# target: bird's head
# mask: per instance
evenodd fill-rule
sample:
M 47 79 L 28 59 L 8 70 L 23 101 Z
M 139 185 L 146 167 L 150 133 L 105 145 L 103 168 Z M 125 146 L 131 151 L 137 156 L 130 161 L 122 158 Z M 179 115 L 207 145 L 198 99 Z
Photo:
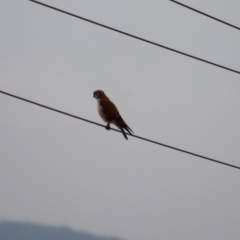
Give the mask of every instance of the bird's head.
M 101 90 L 96 90 L 95 92 L 94 90 L 93 97 L 97 99 L 101 98 L 106 97 L 105 93 Z

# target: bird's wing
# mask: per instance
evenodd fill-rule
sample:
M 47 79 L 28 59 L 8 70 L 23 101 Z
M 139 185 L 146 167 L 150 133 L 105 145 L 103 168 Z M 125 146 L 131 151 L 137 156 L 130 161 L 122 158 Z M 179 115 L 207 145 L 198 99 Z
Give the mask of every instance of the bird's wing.
M 128 131 L 129 134 L 132 134 L 133 132 L 123 119 L 119 113 L 117 107 L 110 101 L 108 101 L 102 100 L 100 103 L 102 110 L 107 117 L 118 127 L 122 130 L 124 129 Z M 125 137 L 126 139 L 126 135 L 124 135 Z
M 119 113 L 116 107 L 111 101 L 103 100 L 100 103 L 101 108 L 102 106 L 102 110 L 106 116 L 107 114 L 107 116 L 112 119 L 116 119 L 114 120 L 121 118 Z

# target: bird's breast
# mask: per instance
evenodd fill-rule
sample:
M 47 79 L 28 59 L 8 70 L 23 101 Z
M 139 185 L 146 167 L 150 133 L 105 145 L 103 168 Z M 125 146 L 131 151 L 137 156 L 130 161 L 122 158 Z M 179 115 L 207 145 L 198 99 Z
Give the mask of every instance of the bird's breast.
M 105 114 L 103 109 L 100 103 L 98 101 L 98 112 L 100 116 L 103 120 L 103 121 L 108 122 L 107 118 L 108 120 L 108 118 L 106 114 Z

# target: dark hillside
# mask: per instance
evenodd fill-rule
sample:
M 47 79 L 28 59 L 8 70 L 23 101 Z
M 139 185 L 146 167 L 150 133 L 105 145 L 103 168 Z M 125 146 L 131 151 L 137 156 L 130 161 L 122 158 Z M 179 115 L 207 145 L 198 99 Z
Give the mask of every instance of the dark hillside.
M 80 231 L 78 232 L 65 227 L 56 227 L 44 225 L 30 223 L 12 222 L 4 221 L 0 223 L 0 239 L 3 240 L 121 240 L 120 238 L 114 237 L 108 237 L 95 235 L 84 231 Z

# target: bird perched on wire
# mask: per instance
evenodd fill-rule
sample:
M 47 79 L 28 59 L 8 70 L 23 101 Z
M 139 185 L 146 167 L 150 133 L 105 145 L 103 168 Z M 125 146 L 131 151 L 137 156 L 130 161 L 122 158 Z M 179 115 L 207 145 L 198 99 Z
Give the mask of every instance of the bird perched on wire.
M 98 110 L 99 114 L 103 120 L 103 121 L 107 122 L 107 124 L 105 128 L 108 130 L 110 130 L 110 124 L 112 123 L 118 127 L 121 131 L 126 140 L 128 140 L 127 136 L 124 130 L 126 130 L 131 136 L 133 132 L 130 128 L 125 122 L 122 118 L 118 111 L 117 107 L 115 105 L 105 94 L 102 90 L 96 90 L 95 92 L 94 90 L 93 97 L 97 99 L 98 105 Z

